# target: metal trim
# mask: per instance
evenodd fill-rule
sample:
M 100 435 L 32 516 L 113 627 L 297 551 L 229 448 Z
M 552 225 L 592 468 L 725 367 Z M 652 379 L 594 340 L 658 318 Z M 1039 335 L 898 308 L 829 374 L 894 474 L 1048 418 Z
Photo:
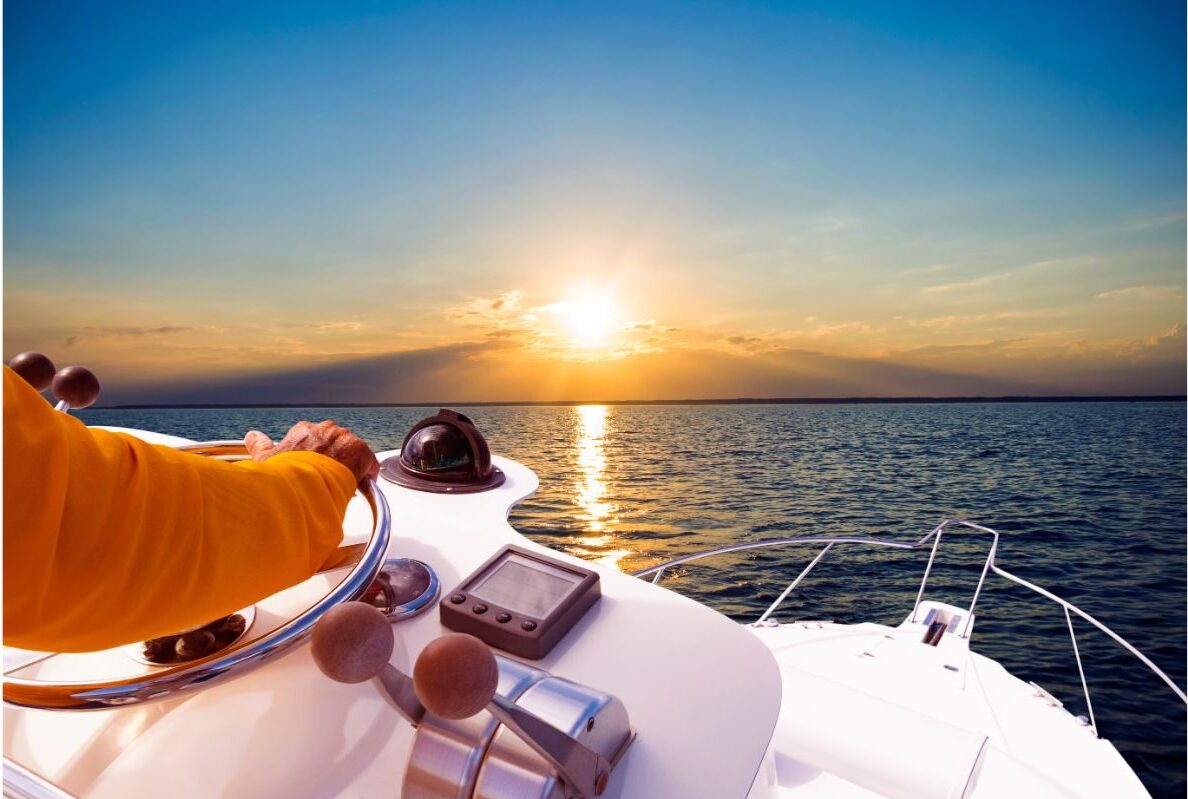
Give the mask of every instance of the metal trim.
M 2 794 L 5 799 L 75 799 L 75 797 L 53 783 L 38 775 L 6 756 L 3 756 L 3 789 Z

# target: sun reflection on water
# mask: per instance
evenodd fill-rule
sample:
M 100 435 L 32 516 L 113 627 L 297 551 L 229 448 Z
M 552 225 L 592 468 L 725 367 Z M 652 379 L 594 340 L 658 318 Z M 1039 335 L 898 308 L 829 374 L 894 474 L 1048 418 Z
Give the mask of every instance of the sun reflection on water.
M 578 420 L 578 433 L 576 442 L 578 473 L 574 500 L 581 510 L 581 534 L 575 537 L 574 543 L 586 550 L 581 554 L 588 559 L 616 566 L 621 559 L 630 554 L 630 550 L 622 548 L 609 528 L 612 522 L 613 506 L 607 499 L 605 437 L 609 408 L 601 405 L 583 405 L 574 407 Z

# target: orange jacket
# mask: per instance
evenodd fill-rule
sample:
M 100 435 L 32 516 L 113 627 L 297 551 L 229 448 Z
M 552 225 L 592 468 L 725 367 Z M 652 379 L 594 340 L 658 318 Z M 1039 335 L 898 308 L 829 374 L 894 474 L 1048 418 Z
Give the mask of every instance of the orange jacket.
M 351 470 L 331 459 L 311 452 L 282 453 L 262 462 L 227 463 L 152 445 L 127 435 L 89 428 L 76 418 L 57 411 L 20 377 L 4 366 L 3 407 L 3 615 L 5 644 L 27 649 L 63 652 L 91 651 L 155 637 L 203 624 L 310 577 L 341 541 L 343 513 L 356 485 Z

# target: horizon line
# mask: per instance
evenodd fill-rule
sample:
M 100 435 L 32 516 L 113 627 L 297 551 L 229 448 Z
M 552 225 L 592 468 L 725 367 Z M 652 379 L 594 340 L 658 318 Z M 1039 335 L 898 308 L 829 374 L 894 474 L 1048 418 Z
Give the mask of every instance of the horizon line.
M 569 407 L 588 405 L 618 406 L 733 405 L 852 404 L 966 404 L 989 403 L 1084 402 L 1183 402 L 1188 400 L 1188 394 L 1169 395 L 1021 395 L 941 397 L 931 396 L 909 397 L 719 398 L 707 399 L 511 401 L 399 402 L 345 403 L 326 402 L 280 403 L 141 403 L 95 406 L 81 410 L 127 410 L 342 407 L 347 408 L 388 407 Z

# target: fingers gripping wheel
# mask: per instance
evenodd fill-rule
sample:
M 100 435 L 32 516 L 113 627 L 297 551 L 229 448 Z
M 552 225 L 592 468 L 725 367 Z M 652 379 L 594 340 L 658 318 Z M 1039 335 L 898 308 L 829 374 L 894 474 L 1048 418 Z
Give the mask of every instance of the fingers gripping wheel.
M 360 487 L 359 493 L 368 503 L 374 516 L 370 538 L 345 577 L 326 594 L 297 616 L 258 637 L 243 639 L 216 653 L 197 660 L 157 668 L 148 673 L 122 678 L 59 683 L 6 676 L 3 687 L 4 703 L 26 708 L 50 710 L 87 710 L 129 705 L 172 696 L 228 680 L 253 670 L 269 659 L 304 641 L 317 621 L 331 610 L 364 594 L 375 579 L 384 561 L 390 537 L 390 511 L 385 497 L 374 482 L 369 481 Z M 178 448 L 193 453 L 226 460 L 242 460 L 248 457 L 242 441 L 219 441 L 185 445 Z

